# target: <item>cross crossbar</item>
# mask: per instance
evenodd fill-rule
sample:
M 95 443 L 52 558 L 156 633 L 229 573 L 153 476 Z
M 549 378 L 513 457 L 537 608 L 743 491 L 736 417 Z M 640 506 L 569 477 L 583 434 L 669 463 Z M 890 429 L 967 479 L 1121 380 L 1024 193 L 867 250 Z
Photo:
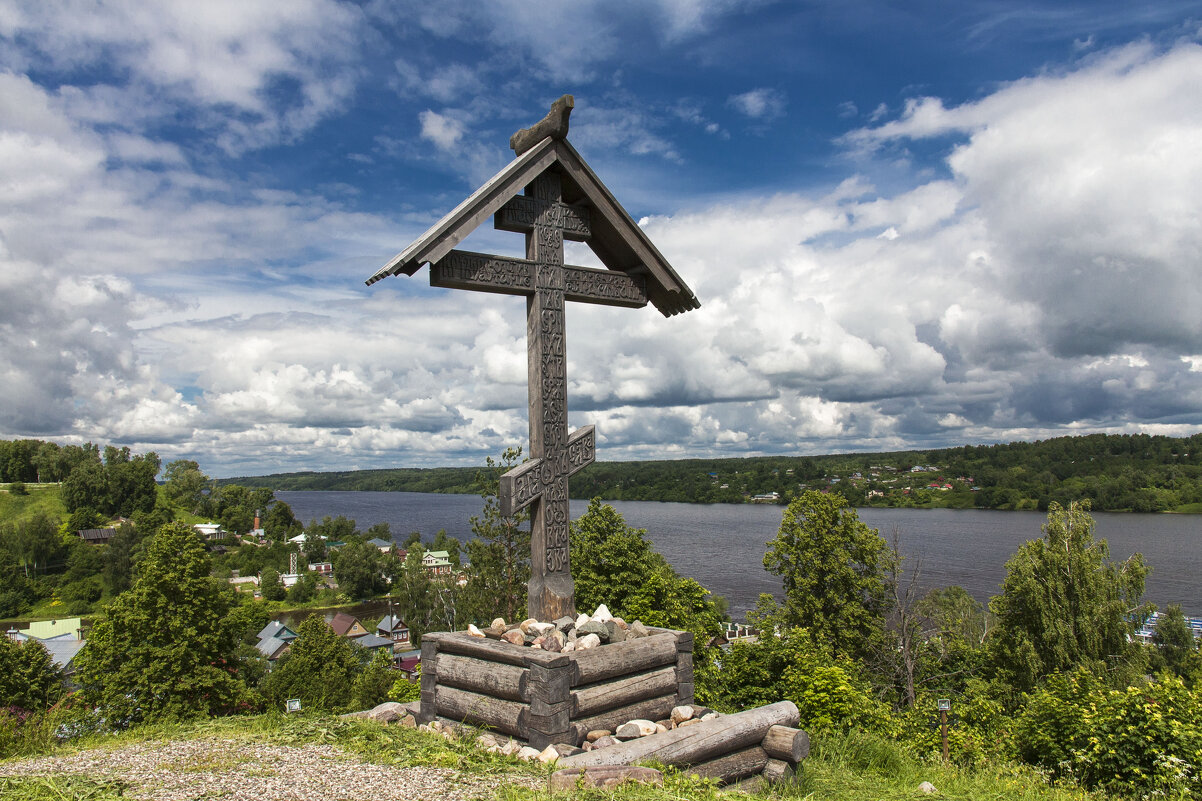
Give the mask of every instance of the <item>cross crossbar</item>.
M 534 293 L 535 261 L 456 250 L 452 250 L 438 262 L 430 266 L 430 286 L 515 295 L 530 295 Z M 648 305 L 645 279 L 641 276 L 600 269 L 563 265 L 564 299 L 570 301 L 638 308 Z
M 532 459 L 509 471 L 500 478 L 498 496 L 501 515 L 511 516 L 542 496 L 545 487 L 556 475 L 565 474 L 569 477 L 595 461 L 595 426 L 589 425 L 575 431 L 569 438 L 566 452 L 559 455 L 559 464 L 553 466 L 547 458 Z

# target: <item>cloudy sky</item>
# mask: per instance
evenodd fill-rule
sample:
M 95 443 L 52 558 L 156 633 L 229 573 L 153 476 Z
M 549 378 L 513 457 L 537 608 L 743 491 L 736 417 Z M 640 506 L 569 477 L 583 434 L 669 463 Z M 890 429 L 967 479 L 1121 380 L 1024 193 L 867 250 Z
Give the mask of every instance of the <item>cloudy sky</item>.
M 437 2 L 0 0 L 0 436 L 126 444 L 170 458 L 195 458 L 214 477 L 274 471 L 473 464 L 527 439 L 523 299 L 429 288 L 426 271 L 366 286 L 363 281 L 510 159 L 508 135 L 540 118 L 556 96 L 575 94 L 570 139 L 699 297 L 701 309 L 668 320 L 657 312 L 572 304 L 567 311 L 571 425 L 597 424 L 601 460 L 843 452 L 1024 440 L 1091 431 L 1190 434 L 1202 428 L 1202 14 L 1197 2 L 961 0 L 764 2 L 659 0 Z M 463 247 L 520 256 L 523 238 L 483 226 Z M 576 245 L 568 262 L 596 264 Z

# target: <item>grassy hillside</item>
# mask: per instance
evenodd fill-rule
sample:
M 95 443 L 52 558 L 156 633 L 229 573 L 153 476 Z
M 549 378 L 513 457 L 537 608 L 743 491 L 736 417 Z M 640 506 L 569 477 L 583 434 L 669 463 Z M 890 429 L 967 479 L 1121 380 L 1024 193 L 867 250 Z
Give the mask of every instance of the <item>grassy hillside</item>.
M 202 786 L 215 798 L 231 797 L 227 788 L 245 778 L 245 788 L 261 798 L 280 798 L 258 777 L 283 775 L 291 761 L 312 767 L 314 757 L 321 757 L 323 774 L 335 774 L 349 762 L 364 776 L 375 766 L 437 768 L 438 776 L 454 785 L 465 777 L 470 786 L 458 797 L 497 798 L 506 801 L 531 801 L 551 798 L 544 780 L 550 769 L 480 752 L 469 742 L 447 742 L 440 736 L 394 726 L 326 717 L 285 717 L 273 714 L 166 726 L 149 726 L 114 736 L 84 739 L 72 746 L 43 749 L 48 753 L 70 759 L 38 762 L 0 761 L 0 795 L 8 801 L 84 798 L 100 801 L 145 794 L 153 798 L 179 784 Z M 925 797 L 917 787 L 925 780 L 935 785 L 940 797 L 984 801 L 1061 801 L 1101 799 L 1070 786 L 1049 786 L 1037 772 L 1001 764 L 969 769 L 919 761 L 894 744 L 860 733 L 819 738 L 800 778 L 765 795 L 738 795 L 669 771 L 664 788 L 621 787 L 614 790 L 559 794 L 555 798 L 613 799 L 617 801 L 676 801 L 680 799 L 794 798 L 812 801 L 869 801 Z M 310 798 L 373 798 L 361 781 L 352 780 L 344 787 L 332 787 Z M 152 784 L 141 784 L 147 762 L 154 762 Z M 333 746 L 334 752 L 313 753 L 312 746 Z M 266 756 L 276 761 L 266 768 L 254 762 Z M 47 773 L 29 775 L 42 765 Z
M 14 522 L 30 518 L 43 510 L 54 517 L 64 517 L 67 513 L 61 498 L 60 484 L 25 484 L 26 494 L 14 494 L 11 490 L 11 485 L 3 484 L 0 488 L 0 522 Z

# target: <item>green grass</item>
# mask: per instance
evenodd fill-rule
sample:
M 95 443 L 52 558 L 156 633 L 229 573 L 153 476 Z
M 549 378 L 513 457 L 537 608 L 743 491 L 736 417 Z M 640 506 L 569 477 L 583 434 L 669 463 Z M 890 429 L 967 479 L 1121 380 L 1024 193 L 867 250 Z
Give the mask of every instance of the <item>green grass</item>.
M 1194 503 L 1181 505 L 1172 510 L 1173 513 L 1184 514 L 1202 514 L 1202 502 L 1198 503 Z
M 39 512 L 43 511 L 54 517 L 66 517 L 66 509 L 61 499 L 60 484 L 26 484 L 28 495 L 15 495 L 8 491 L 8 485 L 3 485 L 4 489 L 0 491 L 0 523 L 12 523 L 31 518 Z
M 52 750 L 61 756 L 87 748 L 120 749 L 135 743 L 178 739 L 215 738 L 298 746 L 313 743 L 334 745 L 368 762 L 402 767 L 417 766 L 443 767 L 493 777 L 500 801 L 529 801 L 572 798 L 587 801 L 706 801 L 747 797 L 670 769 L 666 770 L 664 787 L 629 786 L 551 794 L 543 780 L 551 769 L 483 752 L 475 747 L 470 736 L 451 743 L 438 735 L 365 721 L 315 715 L 287 716 L 277 713 L 189 723 L 148 725 L 115 735 L 94 735 Z M 789 782 L 765 790 L 749 797 L 806 801 L 879 801 L 883 799 L 962 799 L 966 801 L 1100 801 L 1104 797 L 1090 794 L 1076 787 L 1049 784 L 1037 770 L 1006 764 L 992 764 L 969 768 L 918 759 L 895 742 L 869 734 L 855 733 L 818 738 L 799 775 Z M 0 779 L 0 797 L 17 801 L 76 798 L 103 801 L 119 797 L 123 787 L 97 779 L 56 778 Z M 924 780 L 936 786 L 937 793 L 928 797 L 918 787 Z M 518 782 L 535 779 L 542 789 L 531 790 Z
M 40 777 L 0 778 L 0 797 L 8 801 L 110 801 L 110 799 L 124 799 L 124 784 L 108 780 L 100 781 L 73 776 Z

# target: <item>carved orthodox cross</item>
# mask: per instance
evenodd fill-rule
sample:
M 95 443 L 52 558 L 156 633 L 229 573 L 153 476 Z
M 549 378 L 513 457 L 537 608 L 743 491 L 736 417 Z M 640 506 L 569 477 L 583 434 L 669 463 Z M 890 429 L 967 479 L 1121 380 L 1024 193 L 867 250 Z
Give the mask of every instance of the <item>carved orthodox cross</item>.
M 526 233 L 526 260 L 453 250 L 431 266 L 430 285 L 527 296 L 528 398 L 531 460 L 500 477 L 499 497 L 502 514 L 511 515 L 531 504 L 532 575 L 528 595 L 529 615 L 543 621 L 574 614 L 569 555 L 569 514 L 568 477 L 595 460 L 595 437 L 592 425 L 567 436 L 565 300 L 641 308 L 648 302 L 644 278 L 619 272 L 564 265 L 564 238 L 583 241 L 590 236 L 588 208 L 563 204 L 560 174 L 549 170 L 537 177 L 522 196 L 514 197 L 497 211 L 494 224 L 499 229 Z
M 530 460 L 501 477 L 499 495 L 502 514 L 509 515 L 531 505 L 532 573 L 528 596 L 529 616 L 546 621 L 574 613 L 569 556 L 568 477 L 594 460 L 595 437 L 592 425 L 567 435 L 565 300 L 638 308 L 652 302 L 666 317 L 700 307 L 696 297 L 565 138 L 573 99 L 566 95 L 555 102 L 548 117 L 510 139 L 517 158 L 368 279 L 369 285 L 389 275 L 414 274 L 424 263 L 431 265 L 430 282 L 434 286 L 527 296 Z M 497 229 L 526 234 L 525 260 L 452 249 L 491 214 Z M 602 270 L 564 265 L 564 239 L 586 242 L 608 269 Z

